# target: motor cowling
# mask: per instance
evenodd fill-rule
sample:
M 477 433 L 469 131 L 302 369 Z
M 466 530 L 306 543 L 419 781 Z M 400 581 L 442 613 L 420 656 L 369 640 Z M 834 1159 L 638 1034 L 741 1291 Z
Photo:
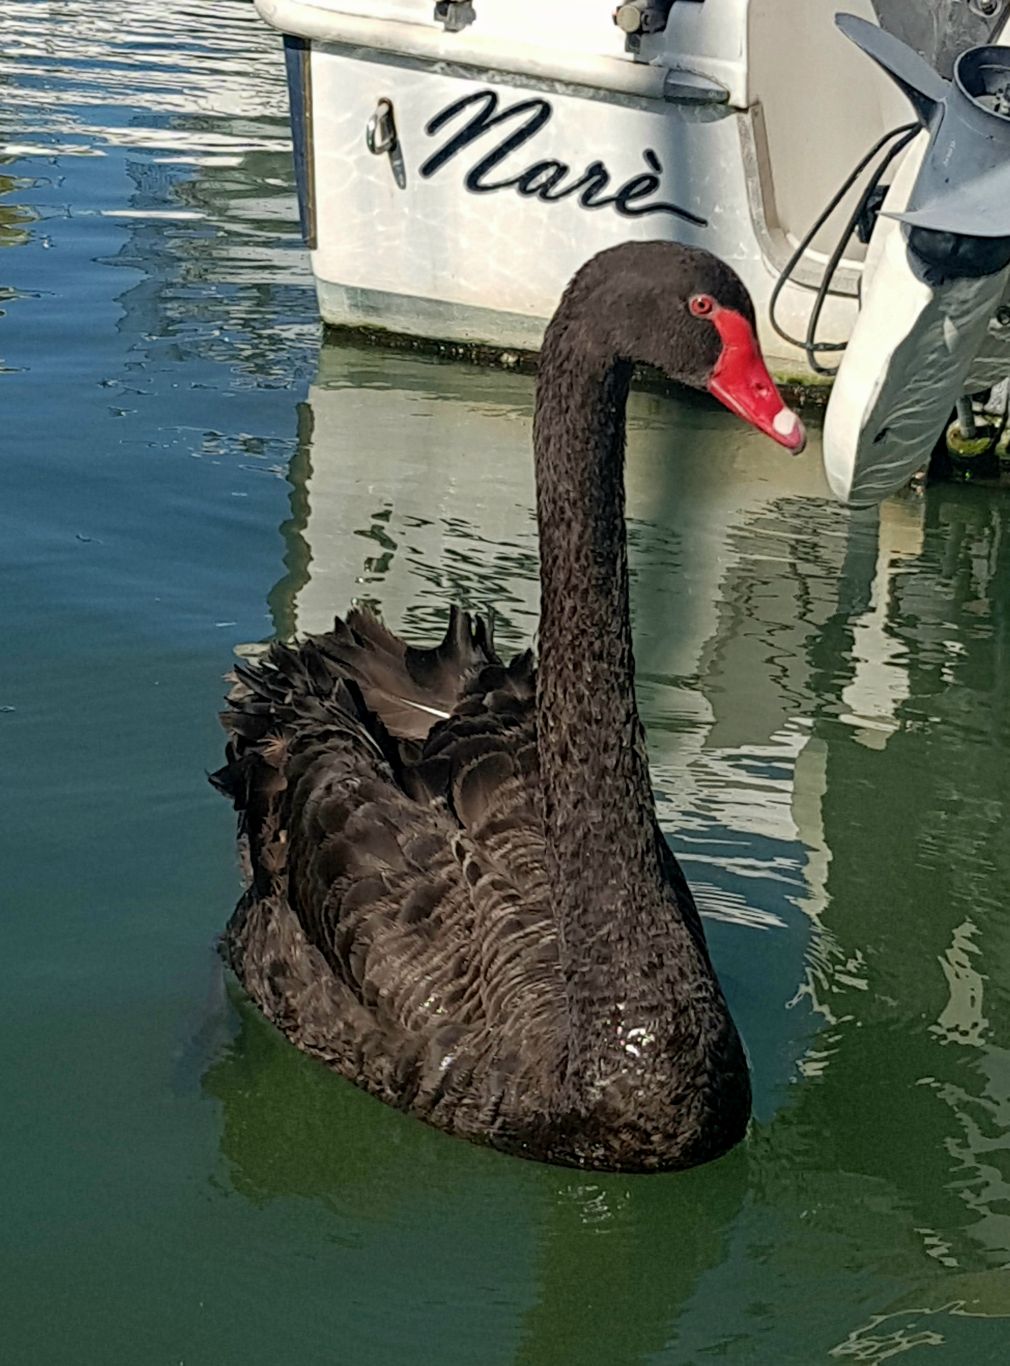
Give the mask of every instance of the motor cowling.
M 838 28 L 886 71 L 912 103 L 927 138 L 902 208 L 888 195 L 875 231 L 863 283 L 863 307 L 837 375 L 824 424 L 824 467 L 833 492 L 845 502 L 874 502 L 901 487 L 927 460 L 987 336 L 990 321 L 1010 291 L 1010 48 L 992 45 L 970 48 L 954 60 L 952 80 L 946 80 L 910 47 L 874 25 L 850 15 L 838 15 Z

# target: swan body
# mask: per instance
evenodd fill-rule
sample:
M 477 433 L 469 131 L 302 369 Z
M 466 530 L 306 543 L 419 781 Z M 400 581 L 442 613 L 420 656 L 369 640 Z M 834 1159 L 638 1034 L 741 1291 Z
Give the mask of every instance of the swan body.
M 718 397 L 782 443 L 798 450 L 803 430 L 776 393 L 753 342 L 753 307 L 736 275 L 711 255 L 666 243 L 636 243 L 602 252 L 575 275 L 548 330 L 541 357 L 534 431 L 543 588 L 539 670 L 530 653 L 500 661 L 486 621 L 452 609 L 444 640 L 429 650 L 406 645 L 366 611 L 354 610 L 331 631 L 293 645 L 275 644 L 261 663 L 237 667 L 225 720 L 228 762 L 212 779 L 235 802 L 250 881 L 224 936 L 225 955 L 256 1004 L 291 1040 L 382 1100 L 452 1133 L 534 1159 L 603 1169 L 656 1170 L 691 1166 L 723 1153 L 743 1136 L 750 1113 L 750 1083 L 743 1049 L 712 966 L 691 892 L 657 822 L 634 691 L 623 490 L 624 409 L 633 361 L 646 361 Z

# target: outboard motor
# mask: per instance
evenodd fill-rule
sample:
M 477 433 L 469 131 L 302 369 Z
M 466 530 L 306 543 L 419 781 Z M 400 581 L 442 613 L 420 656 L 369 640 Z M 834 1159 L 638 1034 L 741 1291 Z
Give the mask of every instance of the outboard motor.
M 875 502 L 904 485 L 925 463 L 957 400 L 1010 284 L 1010 47 L 986 46 L 967 49 L 954 61 L 952 81 L 946 80 L 909 46 L 869 22 L 844 13 L 835 19 L 841 31 L 886 70 L 910 100 L 925 131 L 908 154 L 877 220 L 864 268 L 862 308 L 839 369 L 824 421 L 824 463 L 829 484 L 839 500 L 856 503 Z

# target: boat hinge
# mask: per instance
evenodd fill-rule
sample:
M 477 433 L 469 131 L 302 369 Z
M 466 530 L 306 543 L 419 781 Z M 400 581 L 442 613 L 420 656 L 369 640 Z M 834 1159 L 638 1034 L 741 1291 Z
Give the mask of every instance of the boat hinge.
M 474 4 L 469 0 L 437 0 L 434 9 L 434 17 L 436 21 L 441 22 L 447 32 L 459 32 L 474 22 L 476 17 Z
M 675 0 L 625 0 L 613 11 L 613 21 L 625 35 L 625 50 L 636 52 L 640 49 L 641 39 L 665 30 Z

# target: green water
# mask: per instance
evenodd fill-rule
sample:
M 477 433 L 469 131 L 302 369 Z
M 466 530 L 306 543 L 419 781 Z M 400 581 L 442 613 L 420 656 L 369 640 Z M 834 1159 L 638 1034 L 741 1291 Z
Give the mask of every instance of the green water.
M 528 641 L 538 609 L 526 379 L 319 344 L 307 267 L 297 240 L 279 49 L 248 4 L 6 0 L 0 26 L 0 472 L 3 1013 L 0 1196 L 0 1358 L 11 1366 L 598 1366 L 851 1362 L 998 1363 L 1010 1357 L 1010 922 L 1007 917 L 1010 646 L 1010 505 L 1002 494 L 948 486 L 853 517 L 826 500 L 816 449 L 796 462 L 708 406 L 635 396 L 628 473 L 640 687 L 664 823 L 706 910 L 712 949 L 752 1056 L 758 1114 L 748 1143 L 712 1167 L 664 1178 L 602 1178 L 523 1163 L 457 1143 L 381 1107 L 292 1050 L 222 984 L 211 947 L 237 892 L 229 812 L 202 777 L 220 756 L 215 711 L 233 652 L 278 632 L 317 628 L 356 595 L 422 641 L 453 601 L 497 608 L 505 646 Z

